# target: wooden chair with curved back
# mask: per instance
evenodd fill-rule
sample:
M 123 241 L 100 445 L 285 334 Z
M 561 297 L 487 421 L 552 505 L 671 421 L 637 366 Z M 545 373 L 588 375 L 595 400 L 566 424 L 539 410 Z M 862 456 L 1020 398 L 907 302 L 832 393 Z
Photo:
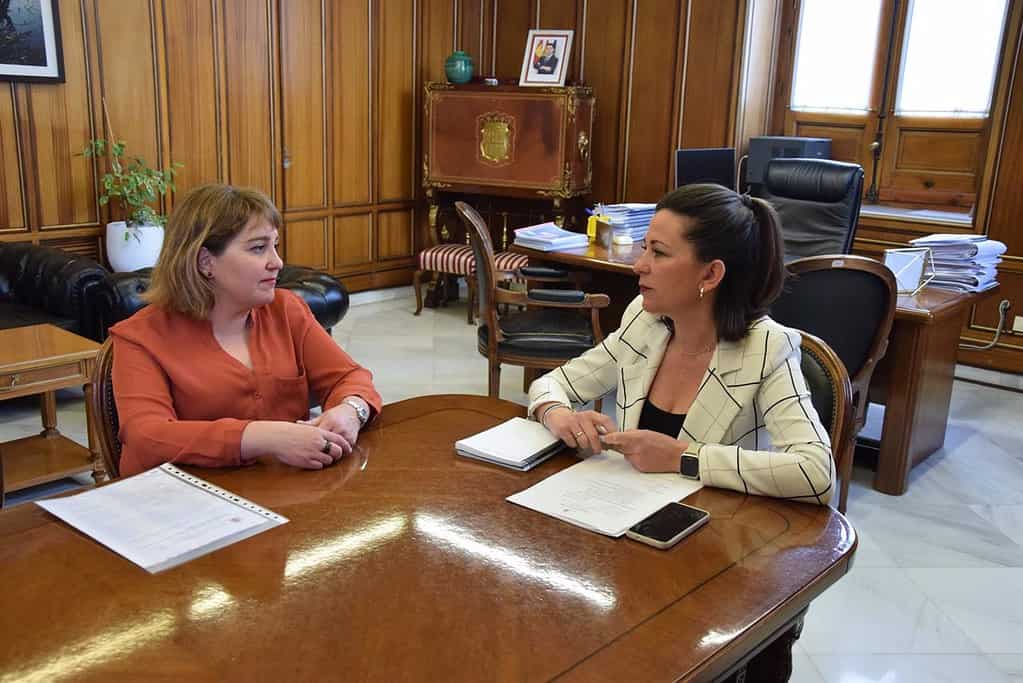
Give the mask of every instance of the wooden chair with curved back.
M 853 423 L 853 392 L 850 380 L 844 365 L 836 353 L 821 339 L 811 334 L 802 333 L 801 353 L 801 368 L 811 395 L 811 401 L 831 439 L 833 457 L 836 463 L 836 468 L 840 473 L 845 463 L 843 459 L 851 460 L 853 452 L 851 445 L 855 438 Z M 840 511 L 844 512 L 844 500 L 839 498 Z
M 887 266 L 871 258 L 839 254 L 804 258 L 789 263 L 788 268 L 792 276 L 786 284 L 785 290 L 771 308 L 771 317 L 780 323 L 820 337 L 832 348 L 845 365 L 853 388 L 854 414 L 854 433 L 858 433 L 866 421 L 869 385 L 875 368 L 886 352 L 897 306 L 897 287 L 894 275 Z M 842 467 L 839 471 L 841 486 L 839 510 L 844 512 L 852 469 L 854 444 L 850 442 L 848 456 L 835 457 Z
M 488 392 L 491 397 L 499 397 L 500 369 L 502 363 L 530 368 L 553 369 L 591 348 L 603 339 L 598 312 L 609 304 L 607 294 L 586 294 L 581 291 L 534 289 L 524 293 L 497 288 L 495 256 L 489 229 L 478 212 L 468 204 L 458 201 L 455 206 L 468 231 L 476 262 L 477 294 L 479 308 L 478 351 L 489 359 Z M 498 304 L 510 304 L 508 310 L 525 305 L 526 309 L 500 314 Z
M 91 411 L 96 420 L 95 435 L 97 444 L 107 472 L 112 479 L 120 477 L 119 466 L 121 451 L 121 444 L 118 437 L 119 421 L 113 392 L 112 371 L 113 353 L 112 338 L 108 338 L 102 345 L 97 356 L 92 378 Z

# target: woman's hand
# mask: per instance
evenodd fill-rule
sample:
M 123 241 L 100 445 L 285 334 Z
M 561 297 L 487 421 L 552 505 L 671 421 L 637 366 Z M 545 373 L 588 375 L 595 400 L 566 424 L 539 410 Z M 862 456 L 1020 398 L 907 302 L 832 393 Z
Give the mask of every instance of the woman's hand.
M 583 456 L 599 453 L 601 449 L 601 435 L 611 433 L 615 428 L 613 420 L 604 414 L 594 411 L 584 411 L 576 412 L 567 407 L 559 407 L 550 410 L 543 419 L 547 429 L 571 447 L 578 449 Z M 537 410 L 541 415 L 544 405 Z
M 309 425 L 330 431 L 343 437 L 349 446 L 345 452 L 351 452 L 351 448 L 355 445 L 362 425 L 354 408 L 346 403 L 342 403 L 324 412 L 319 416 L 311 420 L 301 420 L 298 424 Z
M 612 433 L 603 437 L 604 444 L 622 453 L 630 464 L 636 469 L 642 472 L 679 472 L 682 454 L 688 443 L 651 430 L 628 430 L 630 431 Z
M 351 444 L 341 435 L 317 426 L 279 421 L 253 421 L 247 426 L 242 434 L 241 451 L 243 461 L 251 460 L 261 455 L 270 454 L 285 464 L 306 469 L 320 469 L 333 463 L 352 450 Z

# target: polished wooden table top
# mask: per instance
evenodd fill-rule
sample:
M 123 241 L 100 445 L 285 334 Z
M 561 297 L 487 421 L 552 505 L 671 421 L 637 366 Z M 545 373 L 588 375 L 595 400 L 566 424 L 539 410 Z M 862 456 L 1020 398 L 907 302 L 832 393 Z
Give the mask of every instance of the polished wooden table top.
M 7 373 L 40 367 L 56 363 L 93 358 L 101 347 L 97 343 L 50 324 L 35 325 L 0 330 L 0 372 Z
M 613 246 L 609 248 L 593 243 L 580 248 L 546 252 L 510 244 L 508 250 L 541 261 L 561 263 L 569 266 L 613 273 L 634 277 L 633 265 L 640 255 L 642 250 L 639 241 L 630 246 Z M 946 315 L 958 315 L 964 308 L 992 295 L 998 290 L 997 286 L 981 293 L 961 293 L 926 287 L 915 295 L 900 295 L 897 301 L 896 318 L 926 324 Z
M 508 496 L 575 462 L 570 453 L 561 454 L 529 473 L 519 473 L 456 456 L 452 442 L 525 411 L 513 403 L 474 396 L 427 396 L 386 406 L 381 420 L 362 436 L 358 454 L 323 472 L 298 471 L 269 461 L 234 470 L 192 470 L 209 480 L 291 518 L 289 523 L 157 575 L 150 575 L 31 504 L 0 512 L 0 584 L 5 588 L 0 620 L 0 673 L 18 680 L 141 678 L 157 674 L 185 679 L 356 680 L 660 680 L 687 677 L 700 681 L 718 673 L 791 618 L 848 570 L 857 540 L 846 518 L 827 508 L 704 489 L 689 500 L 711 512 L 712 522 L 671 550 L 661 551 L 627 540 L 600 536 L 503 501 Z

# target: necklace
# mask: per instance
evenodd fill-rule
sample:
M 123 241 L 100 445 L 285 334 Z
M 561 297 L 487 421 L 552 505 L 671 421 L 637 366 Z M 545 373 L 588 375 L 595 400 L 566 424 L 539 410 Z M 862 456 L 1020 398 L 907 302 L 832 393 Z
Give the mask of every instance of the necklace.
M 692 357 L 703 355 L 712 352 L 715 348 L 718 342 L 716 342 L 704 348 L 694 351 L 687 351 L 679 347 L 676 352 L 681 355 Z

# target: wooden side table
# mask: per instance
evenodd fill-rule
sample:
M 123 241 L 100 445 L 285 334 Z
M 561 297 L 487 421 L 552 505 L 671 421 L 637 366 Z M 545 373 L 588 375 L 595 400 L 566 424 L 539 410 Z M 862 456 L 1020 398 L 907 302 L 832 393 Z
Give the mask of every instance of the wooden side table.
M 42 430 L 39 435 L 0 443 L 0 467 L 4 468 L 0 481 L 0 506 L 6 491 L 15 491 L 75 474 L 91 471 L 96 482 L 104 481 L 109 477 L 95 447 L 94 420 L 90 407 L 91 379 L 96 356 L 100 346 L 94 342 L 52 325 L 46 324 L 0 330 L 0 400 L 30 395 L 40 395 Z M 88 442 L 87 448 L 61 435 L 57 428 L 55 390 L 77 386 L 84 387 Z

